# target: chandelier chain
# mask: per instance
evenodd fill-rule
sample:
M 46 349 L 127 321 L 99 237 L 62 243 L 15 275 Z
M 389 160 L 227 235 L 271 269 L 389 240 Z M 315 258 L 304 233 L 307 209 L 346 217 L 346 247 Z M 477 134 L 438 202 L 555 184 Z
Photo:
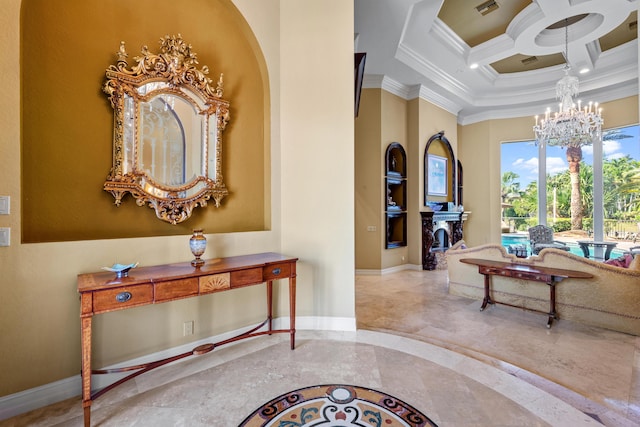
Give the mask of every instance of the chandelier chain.
M 569 57 L 568 52 L 569 48 L 568 39 L 568 18 L 565 18 L 565 64 L 567 68 L 570 68 L 569 61 Z

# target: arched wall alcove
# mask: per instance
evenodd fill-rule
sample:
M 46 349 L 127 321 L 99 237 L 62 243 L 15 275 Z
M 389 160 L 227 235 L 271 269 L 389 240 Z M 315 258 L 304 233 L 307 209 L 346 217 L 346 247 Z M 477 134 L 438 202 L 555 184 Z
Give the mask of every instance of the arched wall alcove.
M 230 0 L 185 0 L 178 6 L 172 0 L 114 0 L 109 2 L 90 0 L 23 0 L 21 13 L 22 158 L 22 241 L 26 243 L 178 235 L 190 234 L 192 229 L 201 228 L 207 233 L 220 233 L 266 230 L 270 228 L 270 108 L 269 79 L 265 60 L 255 36 L 244 18 Z M 159 38 L 179 34 L 192 46 L 200 66 L 208 65 L 212 80 L 224 73 L 225 96 L 230 102 L 231 119 L 223 136 L 223 175 L 230 194 L 217 209 L 212 201 L 206 208 L 197 207 L 189 220 L 174 226 L 158 219 L 149 207 L 138 207 L 132 197 L 125 197 L 120 207 L 115 207 L 113 197 L 101 189 L 112 164 L 113 112 L 102 89 L 106 68 L 115 61 L 120 42 L 125 41 L 131 66 L 144 44 L 153 52 L 159 52 Z
M 461 192 L 458 183 L 458 173 L 461 169 L 461 165 L 456 158 L 452 147 L 449 141 L 444 135 L 444 130 L 430 137 L 425 146 L 423 162 L 424 168 L 424 205 L 427 206 L 433 202 L 438 203 L 451 202 L 455 205 L 460 204 Z M 429 179 L 431 171 L 429 169 L 429 156 L 430 154 L 443 159 L 446 159 L 446 175 L 445 173 L 446 182 L 444 186 L 446 194 L 430 192 Z

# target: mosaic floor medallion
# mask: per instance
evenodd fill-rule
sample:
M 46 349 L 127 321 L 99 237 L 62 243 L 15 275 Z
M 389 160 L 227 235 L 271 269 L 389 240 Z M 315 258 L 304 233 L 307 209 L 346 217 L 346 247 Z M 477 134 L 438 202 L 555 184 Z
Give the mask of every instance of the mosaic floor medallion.
M 242 422 L 239 427 L 308 427 L 315 426 L 403 427 L 438 426 L 426 416 L 405 402 L 381 392 L 356 386 L 346 385 L 320 385 L 296 390 L 277 397 L 259 408 Z

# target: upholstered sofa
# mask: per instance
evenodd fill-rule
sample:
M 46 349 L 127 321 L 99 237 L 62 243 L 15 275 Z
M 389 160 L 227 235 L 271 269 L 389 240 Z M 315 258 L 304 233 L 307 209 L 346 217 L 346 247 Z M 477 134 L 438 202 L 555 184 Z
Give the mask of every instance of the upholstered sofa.
M 542 266 L 580 271 L 590 273 L 594 277 L 587 279 L 565 279 L 556 286 L 556 307 L 558 318 L 570 320 L 634 335 L 640 336 L 640 256 L 636 256 L 629 268 L 620 268 L 589 259 L 558 249 L 543 249 L 538 255 L 523 259 L 507 253 L 502 246 L 495 244 L 487 244 L 475 247 L 466 247 L 463 241 L 459 241 L 446 252 L 446 258 L 449 277 L 449 294 L 482 300 L 484 296 L 484 276 L 478 272 L 478 267 L 460 262 L 461 258 L 476 258 L 537 266 Z M 547 285 L 543 283 L 492 275 L 492 298 L 497 301 L 545 312 L 549 312 L 549 290 Z

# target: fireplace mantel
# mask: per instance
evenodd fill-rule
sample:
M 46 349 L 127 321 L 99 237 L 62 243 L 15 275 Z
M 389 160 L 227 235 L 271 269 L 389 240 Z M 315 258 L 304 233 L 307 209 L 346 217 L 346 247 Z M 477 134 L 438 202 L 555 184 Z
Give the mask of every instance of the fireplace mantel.
M 434 222 L 443 221 L 460 221 L 461 218 L 463 214 L 463 212 L 452 212 L 446 211 L 444 212 L 440 211 L 438 212 L 434 212 L 433 218 Z

